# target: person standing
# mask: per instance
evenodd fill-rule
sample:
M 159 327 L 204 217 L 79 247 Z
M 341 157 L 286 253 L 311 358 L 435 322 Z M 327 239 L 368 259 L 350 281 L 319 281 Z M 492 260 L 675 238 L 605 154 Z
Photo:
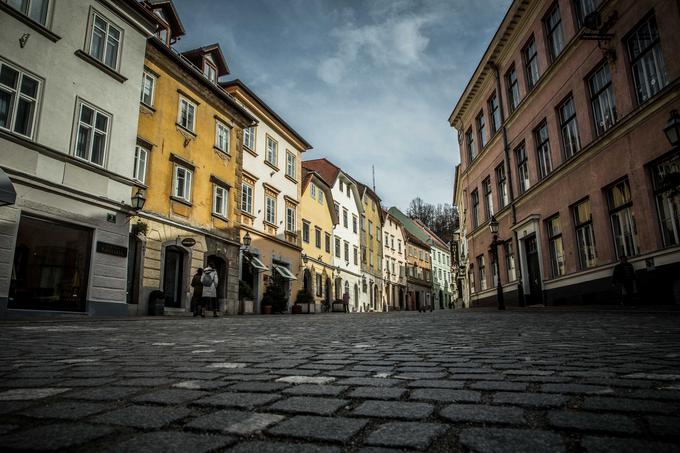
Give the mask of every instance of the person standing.
M 203 285 L 203 304 L 209 309 L 213 310 L 213 317 L 218 317 L 218 312 L 219 310 L 217 298 L 217 292 L 218 278 L 217 273 L 210 262 L 207 267 L 203 271 L 201 282 Z
M 203 286 L 201 280 L 203 272 L 203 268 L 197 268 L 196 273 L 192 278 L 191 285 L 194 289 L 191 299 L 190 304 L 190 308 L 194 317 L 198 316 L 199 314 L 203 317 L 205 317 L 204 308 L 202 302 L 203 290 Z
M 630 304 L 635 288 L 635 271 L 633 265 L 629 263 L 626 256 L 621 256 L 620 261 L 614 268 L 613 273 L 613 284 L 618 290 L 620 299 L 620 303 L 622 306 Z

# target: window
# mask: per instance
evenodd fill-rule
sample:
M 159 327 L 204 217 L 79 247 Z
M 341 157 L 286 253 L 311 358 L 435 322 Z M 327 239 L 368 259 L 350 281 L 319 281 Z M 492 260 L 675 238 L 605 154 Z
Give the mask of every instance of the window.
M 506 81 L 507 85 L 509 109 L 512 113 L 516 109 L 520 102 L 520 98 L 519 85 L 516 72 L 514 65 L 509 69 L 506 75 Z
M 651 169 L 652 173 L 653 185 L 656 201 L 658 215 L 662 233 L 662 237 L 664 246 L 671 246 L 680 244 L 680 151 L 676 151 L 675 153 L 656 164 Z
M 530 186 L 528 166 L 528 163 L 525 145 L 521 144 L 516 150 L 515 148 L 515 154 L 518 171 L 518 185 L 520 194 L 525 192 Z
M 474 294 L 476 290 L 475 281 L 474 274 L 475 276 L 474 270 L 475 269 L 471 266 L 468 272 L 468 277 L 470 288 L 470 294 Z
M 476 189 L 471 192 L 472 217 L 472 225 L 474 229 L 479 225 L 479 197 L 478 190 Z
M 588 198 L 572 207 L 577 243 L 579 258 L 579 264 L 582 269 L 590 268 L 596 265 L 596 253 L 590 203 Z
M 548 134 L 547 123 L 544 121 L 534 132 L 537 154 L 539 179 L 542 179 L 552 172 L 552 164 L 551 160 L 549 138 Z
M 376 241 L 379 242 L 381 241 L 381 230 L 379 225 L 376 225 Z
M 178 124 L 184 128 L 192 132 L 195 130 L 195 119 L 196 105 L 190 101 L 180 96 L 179 105 Z
M 477 260 L 478 272 L 480 283 L 480 290 L 482 291 L 486 289 L 487 285 L 485 273 L 485 262 L 484 257 L 485 256 L 481 255 L 477 257 Z
M 335 257 L 340 258 L 341 256 L 341 241 L 340 239 L 336 237 L 335 240 Z
M 190 202 L 191 200 L 192 178 L 193 172 L 187 168 L 183 167 L 179 165 L 175 165 L 174 170 L 174 188 L 173 193 L 175 197 Z
M 548 237 L 552 277 L 554 278 L 565 274 L 565 257 L 562 239 L 562 234 L 560 220 L 559 216 L 556 215 L 546 220 L 546 224 Z
M 146 173 L 148 158 L 148 150 L 140 146 L 136 146 L 134 159 L 133 178 L 134 179 L 144 184 L 146 180 Z
M 266 222 L 272 225 L 276 225 L 276 199 L 269 195 L 265 195 L 265 222 Z
M 482 182 L 482 186 L 484 195 L 484 199 L 485 219 L 489 220 L 494 213 L 493 200 L 491 184 L 491 180 L 489 176 Z
M 265 161 L 277 167 L 278 155 L 278 143 L 270 137 L 268 135 L 266 138 L 266 156 Z
M 342 192 L 344 191 L 344 184 L 342 180 L 340 180 L 339 183 L 339 191 Z
M 368 223 L 368 227 L 369 237 L 372 238 L 373 238 L 373 222 L 369 220 Z
M 482 110 L 478 115 L 476 119 L 478 135 L 479 145 L 479 150 L 482 150 L 486 144 L 487 137 L 486 130 L 485 117 Z
M 322 275 L 318 273 L 316 275 L 316 293 L 317 297 L 321 297 L 323 293 L 323 292 L 322 283 L 323 285 L 322 279 Z
M 357 217 L 356 215 L 352 215 L 352 227 L 353 233 L 357 233 L 358 232 L 357 225 L 358 222 Z
M 529 41 L 525 46 L 522 53 L 524 58 L 525 69 L 527 85 L 527 91 L 531 90 L 535 85 L 540 77 L 538 63 L 537 51 L 534 37 L 532 36 Z
M 140 100 L 142 103 L 148 106 L 153 106 L 154 98 L 155 87 L 156 77 L 148 72 L 146 70 L 143 74 L 142 85 Z
M 610 71 L 607 61 L 590 77 L 588 82 L 593 113 L 594 120 L 598 137 L 615 124 L 617 117 L 614 95 L 612 88 Z
M 570 158 L 580 150 L 580 142 L 578 132 L 573 96 L 571 94 L 558 108 L 558 112 L 563 150 L 566 159 Z
M 288 151 L 287 150 L 286 157 L 286 175 L 294 179 L 296 178 L 296 158 L 294 154 Z
M 492 121 L 491 124 L 491 132 L 492 136 L 498 131 L 500 130 L 501 126 L 501 113 L 499 107 L 498 98 L 496 92 L 494 92 L 491 97 L 489 101 L 489 109 Z
M 334 208 L 336 216 L 339 220 L 340 215 L 339 208 L 339 203 L 335 202 L 334 202 Z
M 367 264 L 367 261 L 366 250 L 365 246 L 362 246 L 361 248 L 362 260 L 363 264 Z
M 474 145 L 474 141 L 472 128 L 470 128 L 466 133 L 466 142 L 468 158 L 468 161 L 471 162 L 475 159 L 476 155 L 476 149 Z
M 216 67 L 207 61 L 204 60 L 203 71 L 204 74 L 206 78 L 210 81 L 214 83 L 217 83 L 217 72 Z
M 46 26 L 47 24 L 47 17 L 49 2 L 49 0 L 5 0 L 8 4 L 41 25 Z
M 387 233 L 385 233 L 385 238 L 384 242 L 386 248 L 387 247 L 389 246 L 389 234 Z
M 637 99 L 638 103 L 643 103 L 662 89 L 668 83 L 667 79 L 665 66 L 660 46 L 660 41 L 655 17 L 651 16 L 640 25 L 636 29 L 627 40 L 627 44 L 636 91 Z
M 355 245 L 353 248 L 353 261 L 354 265 L 358 265 L 358 249 Z
M 110 119 L 109 115 L 89 105 L 79 101 L 77 110 L 78 114 L 77 133 L 75 145 L 75 156 L 99 166 L 104 166 L 109 131 Z
M 323 205 L 324 201 L 324 195 L 323 191 L 319 189 L 318 191 L 317 189 L 317 198 L 319 203 Z
M 400 253 L 401 255 L 402 249 L 402 245 L 401 240 L 398 240 L 398 253 Z
M 89 55 L 112 69 L 117 70 L 118 66 L 120 43 L 122 35 L 122 31 L 101 16 L 95 12 L 92 18 L 92 27 L 90 31 L 90 38 Z
M 252 214 L 253 210 L 252 211 L 253 205 L 253 188 L 250 184 L 243 183 L 242 188 L 241 211 Z
M 216 123 L 216 130 L 215 147 L 220 150 L 228 154 L 229 152 L 229 143 L 230 129 L 225 125 L 218 120 Z
M 344 258 L 346 262 L 349 262 L 350 258 L 349 257 L 349 242 L 345 241 L 344 242 Z
M 296 211 L 295 207 L 291 206 L 287 206 L 286 209 L 286 231 L 288 232 L 295 233 L 296 229 Z
M 504 250 L 507 278 L 508 282 L 514 281 L 516 278 L 515 263 L 513 249 L 513 244 L 511 240 L 509 240 L 503 243 Z
M 31 138 L 33 136 L 40 91 L 40 80 L 0 60 L 0 128 Z
M 252 151 L 256 150 L 255 149 L 255 127 L 249 127 L 243 129 L 243 146 L 247 148 Z
M 343 208 L 343 224 L 344 228 L 348 228 L 348 210 L 345 208 Z
M 332 252 L 331 251 L 331 238 L 330 234 L 326 233 L 324 238 L 325 240 L 325 251 L 328 253 Z
M 315 227 L 315 246 L 320 249 L 321 249 L 321 229 L 317 227 Z
M 559 7 L 556 2 L 544 19 L 544 24 L 547 36 L 547 43 L 551 60 L 554 61 L 562 51 L 564 47 L 564 42 L 561 21 L 561 17 Z
M 303 242 L 308 243 L 309 243 L 310 239 L 310 223 L 306 221 L 303 221 L 302 232 L 302 236 Z
M 213 213 L 219 216 L 227 217 L 227 210 L 228 190 L 225 188 L 214 184 L 213 203 Z
M 584 20 L 588 15 L 596 10 L 601 2 L 601 0 L 575 0 L 575 3 L 577 12 L 577 16 L 579 20 L 579 24 L 582 25 L 584 24 Z
M 496 180 L 497 182 L 498 195 L 499 209 L 501 209 L 509 203 L 507 182 L 505 170 L 503 162 L 495 169 Z
M 631 256 L 638 254 L 637 245 L 637 234 L 635 222 L 632 210 L 632 201 L 628 179 L 624 179 L 610 187 L 606 191 L 612 231 L 617 258 L 624 256 Z
M 312 199 L 316 199 L 316 193 L 317 189 L 315 184 L 313 183 L 311 183 L 310 186 L 310 194 Z
M 498 285 L 498 275 L 496 263 L 494 258 L 495 258 L 493 254 L 491 254 L 490 257 L 492 276 L 492 287 L 497 287 Z

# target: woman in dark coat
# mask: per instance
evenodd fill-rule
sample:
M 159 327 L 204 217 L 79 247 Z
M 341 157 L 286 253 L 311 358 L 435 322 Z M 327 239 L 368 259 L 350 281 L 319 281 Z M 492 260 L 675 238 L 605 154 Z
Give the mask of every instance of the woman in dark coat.
M 199 314 L 203 317 L 205 317 L 205 313 L 202 301 L 203 285 L 201 279 L 203 273 L 203 269 L 198 268 L 195 275 L 192 277 L 191 285 L 194 289 L 191 299 L 190 306 L 192 312 L 194 317 L 198 316 Z

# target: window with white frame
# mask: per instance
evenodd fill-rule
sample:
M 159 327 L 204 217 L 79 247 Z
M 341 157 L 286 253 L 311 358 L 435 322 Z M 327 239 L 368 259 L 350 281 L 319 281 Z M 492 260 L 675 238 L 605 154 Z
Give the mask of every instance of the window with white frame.
M 629 183 L 627 179 L 623 179 L 606 190 L 607 199 L 609 210 L 612 232 L 617 258 L 624 256 L 638 255 L 637 242 L 637 231 L 632 206 L 633 206 Z
M 302 238 L 303 242 L 308 243 L 309 243 L 310 239 L 310 223 L 307 221 L 303 221 L 302 234 Z
M 219 185 L 214 185 L 213 198 L 213 213 L 219 216 L 223 217 L 227 217 L 227 207 L 228 193 L 228 189 Z
M 520 194 L 524 192 L 529 189 L 530 185 L 528 162 L 526 150 L 524 142 L 515 149 L 515 155 L 517 167 L 518 175 L 518 185 Z
M 562 51 L 564 47 L 564 43 L 559 5 L 556 2 L 555 4 L 546 16 L 544 21 L 547 37 L 549 53 L 552 61 L 556 59 Z
M 565 254 L 563 245 L 561 225 L 559 215 L 556 215 L 546 220 L 551 268 L 551 274 L 554 279 L 565 274 Z
M 341 256 L 341 241 L 340 239 L 336 237 L 335 240 L 335 257 L 340 258 Z
M 588 81 L 589 88 L 594 121 L 596 125 L 596 131 L 598 136 L 603 134 L 607 130 L 614 125 L 617 119 L 617 114 L 613 89 L 612 86 L 611 75 L 608 62 L 604 62 L 599 69 L 595 71 Z
M 217 84 L 217 71 L 216 67 L 207 61 L 204 61 L 204 68 L 203 72 L 206 78 L 212 82 Z
M 192 132 L 195 130 L 195 123 L 196 105 L 192 102 L 185 98 L 180 96 L 179 101 L 178 120 L 178 124 L 184 128 Z
M 243 129 L 243 146 L 253 151 L 255 150 L 255 127 L 251 126 Z
M 522 52 L 525 66 L 525 74 L 527 86 L 527 91 L 531 90 L 536 84 L 540 76 L 539 70 L 537 49 L 536 46 L 535 38 L 532 36 L 525 46 Z
M 296 210 L 294 206 L 287 206 L 286 209 L 286 231 L 293 233 L 296 231 Z
M 502 163 L 496 167 L 495 172 L 497 185 L 498 195 L 499 209 L 503 208 L 509 203 L 508 190 L 507 179 L 506 177 L 504 163 Z
M 357 216 L 353 214 L 352 217 L 352 229 L 355 234 L 358 232 L 358 226 L 357 228 L 358 220 Z
M 514 64 L 513 64 L 506 74 L 506 79 L 508 95 L 508 99 L 509 109 L 512 113 L 517 107 L 521 99 L 520 95 L 519 86 L 516 70 Z
M 544 122 L 534 130 L 538 163 L 538 168 L 539 178 L 542 179 L 552 172 L 552 165 L 551 154 L 547 124 L 544 119 Z
M 8 4 L 34 21 L 44 26 L 47 26 L 47 21 L 49 4 L 49 0 L 3 0 Z
M 343 208 L 343 226 L 344 228 L 348 228 L 348 210 L 345 208 Z
M 77 121 L 77 128 L 74 153 L 76 157 L 90 162 L 96 165 L 104 166 L 106 152 L 111 119 L 109 115 L 86 103 L 79 101 L 76 111 L 78 116 Z
M 324 201 L 324 195 L 323 191 L 319 189 L 318 191 L 317 189 L 318 202 L 323 205 Z
M 643 103 L 668 84 L 665 65 L 660 45 L 660 40 L 657 28 L 657 24 L 654 16 L 651 16 L 641 24 L 637 28 L 628 39 L 627 43 L 636 91 L 638 103 Z
M 155 89 L 156 77 L 152 74 L 146 71 L 144 71 L 143 75 L 141 92 L 140 101 L 144 104 L 148 106 L 153 106 Z
M 173 195 L 177 198 L 190 202 L 191 200 L 192 179 L 193 171 L 180 165 L 176 164 L 174 170 Z
M 316 193 L 317 189 L 315 184 L 314 183 L 310 183 L 310 194 L 312 199 L 316 199 Z
M 241 211 L 252 214 L 253 204 L 253 188 L 250 184 L 242 183 L 241 204 Z
M 269 195 L 265 195 L 265 222 L 269 223 L 276 226 L 276 199 Z
M 487 286 L 487 284 L 485 272 L 485 264 L 484 255 L 481 255 L 477 257 L 477 261 L 479 277 L 480 281 L 480 290 L 486 290 Z
M 345 241 L 344 242 L 344 258 L 346 262 L 349 262 L 349 242 Z
M 266 153 L 265 160 L 271 164 L 277 167 L 278 157 L 278 144 L 275 140 L 268 136 L 266 138 Z
M 9 64 L 4 61 L 0 60 L 0 128 L 4 129 L 29 138 L 33 138 L 40 94 L 40 80 Z
M 229 146 L 230 128 L 220 121 L 216 121 L 215 147 L 220 150 L 228 154 L 229 152 Z
M 286 175 L 294 179 L 296 178 L 296 158 L 294 154 L 289 151 L 287 151 L 286 156 Z
M 134 179 L 144 184 L 146 183 L 146 177 L 148 158 L 148 150 L 141 146 L 137 145 L 135 149 L 134 163 L 133 174 L 133 179 Z
M 119 65 L 120 44 L 122 39 L 122 30 L 96 12 L 93 12 L 90 32 L 89 51 L 89 55 L 112 69 L 117 70 Z

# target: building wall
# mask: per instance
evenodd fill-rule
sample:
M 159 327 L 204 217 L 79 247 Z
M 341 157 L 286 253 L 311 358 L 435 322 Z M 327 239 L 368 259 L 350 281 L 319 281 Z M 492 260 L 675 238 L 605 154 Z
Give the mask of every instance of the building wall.
M 451 293 L 451 279 L 450 252 L 444 248 L 432 246 L 430 250 L 433 279 L 433 298 L 435 309 L 448 309 Z M 441 299 L 440 297 L 441 290 Z
M 604 281 L 610 281 L 612 265 L 617 261 L 606 195 L 607 186 L 626 177 L 631 191 L 632 210 L 636 227 L 638 252 L 631 259 L 638 272 L 647 272 L 650 260 L 667 255 L 661 238 L 649 163 L 672 150 L 662 131 L 671 111 L 680 105 L 678 86 L 680 64 L 675 56 L 680 48 L 674 33 L 680 23 L 680 12 L 674 2 L 662 0 L 605 2 L 600 7 L 603 22 L 617 13 L 618 17 L 608 32 L 614 34 L 605 53 L 596 42 L 580 39 L 578 24 L 571 2 L 559 1 L 565 46 L 560 55 L 550 63 L 542 19 L 552 5 L 541 2 L 529 2 L 525 13 L 518 18 L 515 30 L 509 33 L 504 48 L 496 52 L 495 61 L 502 79 L 513 63 L 517 70 L 522 101 L 515 111 L 510 114 L 505 80 L 501 80 L 501 90 L 506 121 L 509 159 L 506 163 L 506 174 L 512 174 L 512 190 L 516 198 L 515 209 L 498 209 L 498 190 L 495 169 L 504 162 L 504 141 L 502 132 L 493 135 L 473 162 L 469 162 L 464 135 L 471 125 L 479 145 L 475 116 L 484 110 L 488 132 L 491 121 L 487 101 L 496 87 L 494 73 L 490 69 L 481 77 L 466 107 L 452 115 L 452 122 L 458 131 L 461 148 L 461 211 L 467 211 L 466 224 L 470 263 L 479 255 L 486 256 L 487 291 L 476 296 L 480 298 L 492 295 L 491 257 L 487 251 L 492 240 L 484 213 L 482 180 L 491 177 L 495 214 L 500 224 L 499 239 L 513 241 L 518 280 L 509 283 L 505 258 L 501 250 L 499 258 L 501 280 L 508 291 L 517 291 L 517 282 L 521 282 L 525 295 L 531 293 L 525 238 L 536 235 L 539 257 L 540 285 L 534 285 L 533 301 L 557 302 L 559 298 L 576 302 L 594 300 L 604 301 L 614 298 Z M 651 14 L 656 18 L 668 83 L 662 91 L 642 104 L 637 101 L 626 39 L 639 23 Z M 603 62 L 609 67 L 618 120 L 614 126 L 598 137 L 596 130 L 587 79 Z M 579 262 L 572 205 L 587 197 L 590 201 L 597 259 L 595 266 L 585 269 Z M 571 158 L 565 156 L 561 138 L 557 107 L 569 94 L 573 95 L 581 151 Z M 552 273 L 546 219 L 559 214 L 564 250 L 564 276 Z M 539 179 L 536 137 L 533 131 L 544 119 L 547 123 L 553 171 L 546 178 Z M 532 34 L 536 39 L 540 78 L 533 90 L 528 90 L 520 50 Z M 530 188 L 520 195 L 514 151 L 524 141 L 528 158 Z M 472 220 L 471 193 L 476 187 L 480 196 L 480 223 L 476 227 Z M 664 262 L 678 262 L 680 255 L 671 253 L 675 258 L 662 258 Z M 566 291 L 567 286 L 579 286 L 579 290 Z M 510 7 L 516 12 L 520 1 Z M 479 288 L 479 274 L 475 285 Z
M 389 268 L 389 274 L 385 281 L 385 289 L 383 297 L 384 302 L 392 308 L 404 307 L 404 297 L 399 298 L 399 290 L 401 287 L 404 295 L 406 282 L 406 244 L 403 227 L 395 218 L 387 214 L 385 218 L 383 238 L 383 246 L 384 268 L 386 272 Z
M 362 259 L 361 267 L 367 281 L 365 293 L 362 288 L 363 301 L 369 309 L 382 311 L 383 272 L 382 229 L 382 220 L 380 200 L 373 197 L 366 187 L 362 199 L 365 221 L 364 230 L 360 230 L 362 246 L 366 249 L 366 258 L 365 263 Z M 371 298 L 371 290 L 373 293 L 373 298 Z M 370 226 L 372 223 L 372 231 Z

